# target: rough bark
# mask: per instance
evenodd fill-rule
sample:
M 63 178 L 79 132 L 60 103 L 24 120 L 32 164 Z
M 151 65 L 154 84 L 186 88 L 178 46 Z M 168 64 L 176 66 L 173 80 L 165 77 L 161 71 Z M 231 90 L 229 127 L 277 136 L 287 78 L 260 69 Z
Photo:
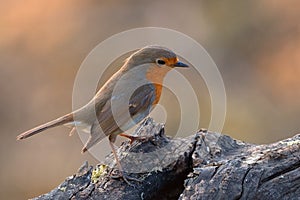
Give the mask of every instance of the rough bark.
M 119 157 L 127 175 L 138 179 L 141 181 L 130 181 L 134 186 L 129 185 L 120 178 L 111 178 L 110 169 L 116 168 L 112 155 L 108 156 L 103 165 L 94 167 L 90 166 L 86 163 L 80 168 L 76 174 L 68 178 L 60 185 L 49 193 L 40 196 L 34 199 L 163 199 L 282 199 L 300 199 L 300 135 L 269 145 L 256 145 L 242 142 L 221 134 L 201 130 L 188 138 L 168 138 L 164 133 L 164 128 L 162 124 L 156 124 L 152 119 L 148 118 L 141 125 L 134 134 L 146 136 L 150 139 L 140 142 L 135 142 L 131 145 L 127 142 L 123 143 L 118 151 Z M 118 173 L 115 169 L 112 174 Z

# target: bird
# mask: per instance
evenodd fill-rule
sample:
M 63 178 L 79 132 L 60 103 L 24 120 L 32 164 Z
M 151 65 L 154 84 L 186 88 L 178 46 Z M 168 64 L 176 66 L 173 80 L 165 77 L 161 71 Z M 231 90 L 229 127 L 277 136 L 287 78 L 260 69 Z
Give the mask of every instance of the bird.
M 73 128 L 71 132 L 74 132 L 76 126 L 84 127 L 89 130 L 90 136 L 83 148 L 82 153 L 86 152 L 93 146 L 99 142 L 105 137 L 108 137 L 110 145 L 118 167 L 121 176 L 128 184 L 130 178 L 124 174 L 123 170 L 115 150 L 114 143 L 118 135 L 125 137 L 133 141 L 139 139 L 138 137 L 123 133 L 146 118 L 159 102 L 162 91 L 164 78 L 169 71 L 175 68 L 188 68 L 188 65 L 180 61 L 176 53 L 165 47 L 157 45 L 148 45 L 135 51 L 126 59 L 124 63 L 104 84 L 87 104 L 80 108 L 70 113 L 31 129 L 17 136 L 17 140 L 25 139 L 50 128 L 65 125 Z

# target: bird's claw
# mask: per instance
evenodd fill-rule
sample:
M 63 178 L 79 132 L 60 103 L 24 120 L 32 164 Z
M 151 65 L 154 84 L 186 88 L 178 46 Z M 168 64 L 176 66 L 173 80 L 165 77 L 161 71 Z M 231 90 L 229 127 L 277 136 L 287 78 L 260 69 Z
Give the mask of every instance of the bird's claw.
M 130 145 L 135 141 L 143 142 L 153 138 L 152 136 L 147 136 L 149 137 L 145 136 L 135 136 L 124 134 L 123 133 L 119 135 L 127 138 L 130 140 Z
M 122 178 L 127 184 L 135 188 L 135 185 L 129 181 L 143 182 L 142 181 L 136 178 L 131 177 L 123 175 L 118 175 L 120 176 L 115 175 L 117 176 L 111 176 L 111 178 L 116 179 Z
M 131 181 L 142 182 L 142 180 L 132 177 L 126 175 L 122 172 L 120 172 L 119 175 L 114 175 L 110 174 L 110 177 L 114 179 L 118 179 L 122 178 L 127 184 L 133 187 L 135 187 L 135 185 L 129 182 Z

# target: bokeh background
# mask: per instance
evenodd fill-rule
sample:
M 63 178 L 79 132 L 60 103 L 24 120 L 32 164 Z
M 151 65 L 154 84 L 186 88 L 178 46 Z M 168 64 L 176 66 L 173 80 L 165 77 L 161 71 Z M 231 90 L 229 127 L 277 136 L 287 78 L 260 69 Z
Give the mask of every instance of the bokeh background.
M 72 110 L 72 92 L 74 79 L 81 63 L 90 51 L 99 43 L 112 35 L 125 30 L 138 27 L 155 26 L 174 29 L 189 35 L 200 43 L 208 52 L 216 63 L 223 77 L 227 94 L 227 117 L 223 132 L 237 139 L 258 144 L 274 142 L 295 135 L 300 129 L 299 123 L 300 111 L 299 101 L 300 95 L 300 1 L 264 1 L 260 0 L 246 1 L 136 1 L 65 0 L 39 1 L 40 0 L 15 1 L 1 0 L 0 13 L 0 127 L 1 140 L 0 145 L 0 199 L 19 199 L 30 198 L 49 191 L 63 181 L 65 177 L 74 174 L 78 167 L 86 160 L 95 165 L 98 161 L 88 154 L 80 154 L 82 144 L 78 136 L 69 137 L 67 128 L 58 128 L 50 130 L 46 133 L 22 142 L 15 141 L 15 137 L 20 133 L 34 126 L 68 112 Z M 201 127 L 206 127 L 210 119 L 209 102 L 205 100 L 201 104 Z M 173 125 L 167 124 L 171 131 Z

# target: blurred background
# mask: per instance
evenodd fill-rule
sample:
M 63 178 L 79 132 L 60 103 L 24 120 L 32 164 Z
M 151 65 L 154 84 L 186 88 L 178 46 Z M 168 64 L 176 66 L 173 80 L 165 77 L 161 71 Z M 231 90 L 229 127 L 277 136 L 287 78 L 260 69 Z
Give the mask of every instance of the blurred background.
M 205 48 L 216 63 L 224 80 L 228 102 L 225 126 L 223 132 L 237 139 L 257 144 L 270 143 L 295 135 L 300 129 L 299 119 L 300 115 L 299 99 L 300 95 L 300 1 L 290 1 L 227 1 L 128 1 L 71 0 L 61 1 L 57 0 L 47 1 L 30 0 L 26 1 L 15 1 L 1 0 L 0 35 L 0 132 L 1 136 L 0 151 L 0 199 L 21 199 L 34 197 L 51 190 L 68 176 L 74 174 L 80 165 L 86 160 L 95 165 L 98 161 L 88 154 L 80 154 L 82 143 L 77 135 L 69 137 L 67 128 L 56 128 L 38 136 L 22 142 L 14 141 L 18 134 L 39 124 L 71 111 L 73 82 L 80 65 L 89 52 L 99 43 L 114 34 L 136 27 L 155 26 L 169 28 L 185 33 L 199 42 Z M 201 104 L 201 127 L 206 127 L 210 119 L 209 100 L 204 100 Z M 167 127 L 171 130 L 174 125 L 169 123 Z M 187 77 L 190 72 L 184 72 Z

